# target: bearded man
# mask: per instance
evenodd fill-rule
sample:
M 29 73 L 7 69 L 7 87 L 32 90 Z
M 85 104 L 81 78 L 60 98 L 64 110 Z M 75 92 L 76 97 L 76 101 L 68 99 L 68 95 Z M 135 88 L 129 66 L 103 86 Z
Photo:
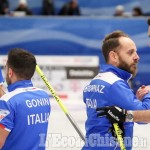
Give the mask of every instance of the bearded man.
M 87 118 L 85 126 L 86 128 L 86 142 L 82 149 L 83 150 L 120 150 L 120 147 L 117 140 L 116 141 L 116 136 L 113 128 L 113 124 L 105 116 L 101 115 L 101 118 L 97 117 L 96 109 L 108 106 L 117 106 L 124 109 L 129 110 L 143 110 L 150 109 L 150 94 L 146 94 L 140 101 L 134 94 L 128 83 L 131 78 L 136 75 L 137 71 L 137 66 L 139 59 L 136 46 L 134 42 L 128 35 L 121 31 L 114 31 L 105 37 L 104 42 L 103 40 L 102 50 L 106 63 L 103 67 L 100 72 L 85 88 L 83 92 L 83 99 L 86 105 L 87 114 Z M 127 150 L 131 150 L 132 148 L 133 129 L 134 123 L 132 122 L 126 122 L 124 123 L 120 123 L 119 125 L 122 131 L 122 135 L 124 138 L 124 143 Z

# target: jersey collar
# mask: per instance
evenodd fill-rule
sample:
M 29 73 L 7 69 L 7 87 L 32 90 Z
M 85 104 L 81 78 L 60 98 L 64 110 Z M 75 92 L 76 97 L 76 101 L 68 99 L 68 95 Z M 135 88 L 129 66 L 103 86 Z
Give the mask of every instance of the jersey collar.
M 101 70 L 101 72 L 111 72 L 115 74 L 122 79 L 128 82 L 128 80 L 132 77 L 132 73 L 131 75 L 130 73 L 126 71 L 121 69 L 109 64 L 106 64 L 105 66 L 104 64 Z
M 10 92 L 18 88 L 32 87 L 33 85 L 31 81 L 32 80 L 20 80 L 22 81 L 18 81 L 12 84 L 8 85 L 8 87 L 7 87 L 9 92 Z

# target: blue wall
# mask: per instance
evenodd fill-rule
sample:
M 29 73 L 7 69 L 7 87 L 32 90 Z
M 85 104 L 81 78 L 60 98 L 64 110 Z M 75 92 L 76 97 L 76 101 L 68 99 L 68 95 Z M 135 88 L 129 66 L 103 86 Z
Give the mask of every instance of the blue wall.
M 99 55 L 101 64 L 103 64 L 104 60 L 100 49 L 103 39 L 105 35 L 115 30 L 122 30 L 130 35 L 135 42 L 137 46 L 139 55 L 141 57 L 139 65 L 139 72 L 135 80 L 135 84 L 139 86 L 141 84 L 150 84 L 150 47 L 147 46 L 150 41 L 147 35 L 147 27 L 146 18 L 140 19 L 114 19 L 109 18 L 105 19 L 95 18 L 77 18 L 79 17 L 71 18 L 58 18 L 60 17 L 52 18 L 35 18 L 31 17 L 27 18 L 9 18 L 5 17 L 0 19 L 0 54 L 6 54 L 11 48 L 15 47 L 19 47 L 24 48 L 30 51 L 35 54 L 40 55 Z

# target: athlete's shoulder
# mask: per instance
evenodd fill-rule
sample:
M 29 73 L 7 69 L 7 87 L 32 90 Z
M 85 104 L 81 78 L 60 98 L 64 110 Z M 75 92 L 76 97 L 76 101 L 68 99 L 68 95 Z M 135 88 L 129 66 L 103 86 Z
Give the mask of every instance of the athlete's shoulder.
M 29 87 L 25 88 L 19 88 L 13 91 L 7 93 L 1 97 L 1 100 L 8 101 L 12 99 L 17 96 L 18 97 L 22 97 L 21 93 L 22 94 L 26 92 L 29 92 L 31 95 L 31 92 L 35 92 L 39 93 L 41 91 L 43 94 L 48 95 L 45 91 L 39 88 L 33 87 Z
M 20 89 L 19 87 L 19 89 L 17 89 L 11 92 L 8 92 L 1 97 L 1 100 L 8 101 L 13 97 L 17 95 L 18 94 L 23 92 L 21 87 Z
M 44 95 L 45 94 L 49 96 L 49 93 L 46 91 L 40 88 L 36 88 L 37 91 L 41 91 Z
M 113 84 L 117 81 L 124 80 L 120 78 L 115 74 L 111 72 L 105 72 L 103 73 L 99 73 L 93 80 L 97 79 L 100 80 L 104 81 L 110 84 Z

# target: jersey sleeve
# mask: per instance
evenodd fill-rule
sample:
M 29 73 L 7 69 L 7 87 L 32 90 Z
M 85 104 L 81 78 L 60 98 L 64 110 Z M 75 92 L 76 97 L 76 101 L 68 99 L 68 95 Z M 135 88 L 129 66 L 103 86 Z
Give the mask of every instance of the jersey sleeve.
M 127 110 L 143 110 L 150 109 L 150 94 L 146 94 L 146 95 L 143 100 L 144 101 L 141 101 L 138 99 L 137 98 L 133 92 L 130 88 L 126 83 L 123 82 L 125 81 L 118 81 L 116 82 L 112 85 L 111 86 L 109 90 L 108 97 L 108 98 L 111 103 L 112 104 Z
M 1 127 L 10 132 L 13 128 L 14 126 L 14 111 L 9 102 L 8 100 L 8 102 L 0 99 L 0 127 Z
M 0 85 L 3 84 L 4 80 L 2 75 L 2 71 L 0 67 Z

